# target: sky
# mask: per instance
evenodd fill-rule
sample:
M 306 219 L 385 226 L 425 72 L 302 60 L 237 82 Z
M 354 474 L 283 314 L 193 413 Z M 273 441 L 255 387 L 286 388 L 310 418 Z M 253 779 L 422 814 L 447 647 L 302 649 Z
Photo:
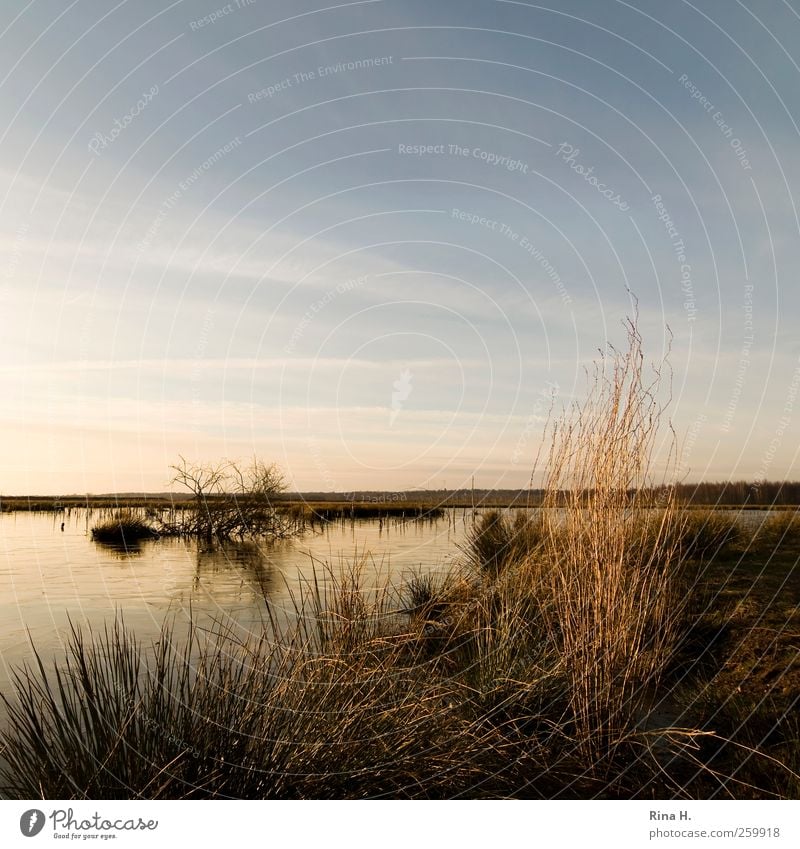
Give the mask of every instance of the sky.
M 325 5 L 318 0 L 122 0 L 5 0 L 0 33 L 0 495 L 164 490 L 180 454 L 195 462 L 258 456 L 280 465 L 296 490 L 429 489 L 528 486 L 549 413 L 585 398 L 587 369 L 608 343 L 625 347 L 624 320 L 636 311 L 648 362 L 669 361 L 672 397 L 667 412 L 681 450 L 677 472 L 682 480 L 797 479 L 800 424 L 800 221 L 800 4 L 795 0 L 558 0 L 539 4 L 506 0 L 373 0 Z

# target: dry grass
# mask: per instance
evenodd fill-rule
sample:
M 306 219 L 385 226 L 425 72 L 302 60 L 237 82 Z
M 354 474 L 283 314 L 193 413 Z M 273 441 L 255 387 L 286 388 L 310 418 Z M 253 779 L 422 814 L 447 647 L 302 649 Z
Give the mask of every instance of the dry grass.
M 736 512 L 708 510 L 708 509 L 695 510 L 689 509 L 683 513 L 678 529 L 681 549 L 687 558 L 711 559 L 728 554 L 742 544 L 747 539 Z
M 111 517 L 95 525 L 91 531 L 91 536 L 94 541 L 110 545 L 122 547 L 136 547 L 142 540 L 158 538 L 159 533 L 152 525 L 131 511 L 119 511 Z
M 646 694 L 657 682 L 678 640 L 682 620 L 679 588 L 682 563 L 680 543 L 674 531 L 681 521 L 673 489 L 667 486 L 657 506 L 646 493 L 657 489 L 650 477 L 654 450 L 662 426 L 661 371 L 657 369 L 646 379 L 640 336 L 634 322 L 628 323 L 628 349 L 622 352 L 611 349 L 607 361 L 596 364 L 586 403 L 569 411 L 552 427 L 548 459 L 544 471 L 546 540 L 537 564 L 548 603 L 547 628 L 567 667 L 570 707 L 585 756 L 598 759 L 646 708 Z M 658 507 L 648 521 L 648 533 L 641 533 L 642 510 Z M 675 462 L 674 443 L 669 458 Z
M 532 515 L 525 511 L 503 512 L 496 510 L 489 510 L 477 518 L 469 533 L 466 554 L 468 563 L 478 572 L 490 577 L 497 576 L 510 564 L 518 562 L 528 557 L 544 543 L 545 535 L 545 526 L 543 514 L 539 511 Z
M 293 628 L 267 626 L 262 634 L 244 639 L 231 631 L 207 630 L 191 624 L 185 636 L 174 623 L 166 625 L 156 645 L 146 651 L 118 619 L 112 629 L 86 639 L 74 629 L 66 660 L 50 675 L 37 654 L 36 669 L 16 673 L 17 699 L 5 699 L 11 724 L 2 737 L 8 766 L 2 776 L 3 793 L 18 798 L 221 798 L 305 798 L 450 796 L 478 785 L 487 768 L 501 775 L 509 770 L 501 736 L 448 709 L 457 698 L 455 683 L 427 674 L 408 634 L 386 628 L 388 587 L 367 594 L 360 588 L 358 567 L 342 581 L 331 571 L 317 573 L 316 590 L 305 595 Z
M 793 511 L 782 511 L 772 514 L 760 525 L 755 536 L 755 543 L 759 548 L 775 549 L 781 546 L 800 546 L 800 514 Z

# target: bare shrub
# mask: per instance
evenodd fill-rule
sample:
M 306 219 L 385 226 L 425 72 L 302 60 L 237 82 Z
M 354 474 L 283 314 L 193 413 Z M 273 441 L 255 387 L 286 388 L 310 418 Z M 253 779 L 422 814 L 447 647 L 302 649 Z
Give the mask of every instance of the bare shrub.
M 207 540 L 263 536 L 284 537 L 296 530 L 297 524 L 287 512 L 277 508 L 276 502 L 286 486 L 284 477 L 277 465 L 265 463 L 255 457 L 247 466 L 226 459 L 217 463 L 191 463 L 181 456 L 179 463 L 171 467 L 175 473 L 171 482 L 192 492 L 194 503 L 190 508 L 181 511 L 175 524 L 164 527 L 167 532 L 199 537 Z

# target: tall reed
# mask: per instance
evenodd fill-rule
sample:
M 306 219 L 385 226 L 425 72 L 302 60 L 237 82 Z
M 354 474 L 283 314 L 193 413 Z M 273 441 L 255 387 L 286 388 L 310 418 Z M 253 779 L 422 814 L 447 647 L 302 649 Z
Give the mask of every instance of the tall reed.
M 682 521 L 672 486 L 657 486 L 652 477 L 655 448 L 664 431 L 663 364 L 646 377 L 641 337 L 634 321 L 627 321 L 627 349 L 609 349 L 608 355 L 595 365 L 586 401 L 568 410 L 551 427 L 544 473 L 544 548 L 538 562 L 552 615 L 545 619 L 550 637 L 562 653 L 569 681 L 570 705 L 582 748 L 588 758 L 599 758 L 646 707 L 648 688 L 657 682 L 678 638 L 681 606 L 678 583 L 682 560 L 679 534 L 674 530 Z M 667 426 L 667 474 L 675 465 L 674 435 Z

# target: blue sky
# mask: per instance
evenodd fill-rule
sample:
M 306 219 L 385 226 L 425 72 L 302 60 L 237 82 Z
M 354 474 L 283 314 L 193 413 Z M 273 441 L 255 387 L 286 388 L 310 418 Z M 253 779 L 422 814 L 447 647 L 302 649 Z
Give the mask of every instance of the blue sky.
M 527 485 L 552 393 L 565 405 L 585 393 L 584 368 L 607 341 L 619 343 L 636 294 L 647 356 L 659 361 L 672 332 L 673 401 L 669 412 L 684 448 L 680 472 L 689 479 L 797 478 L 800 366 L 798 181 L 800 177 L 800 7 L 797 2 L 488 2 L 264 2 L 20 2 L 9 0 L 0 23 L 0 390 L 0 493 L 42 493 L 163 489 L 179 453 L 197 460 L 258 455 L 278 461 L 298 489 L 455 487 Z

